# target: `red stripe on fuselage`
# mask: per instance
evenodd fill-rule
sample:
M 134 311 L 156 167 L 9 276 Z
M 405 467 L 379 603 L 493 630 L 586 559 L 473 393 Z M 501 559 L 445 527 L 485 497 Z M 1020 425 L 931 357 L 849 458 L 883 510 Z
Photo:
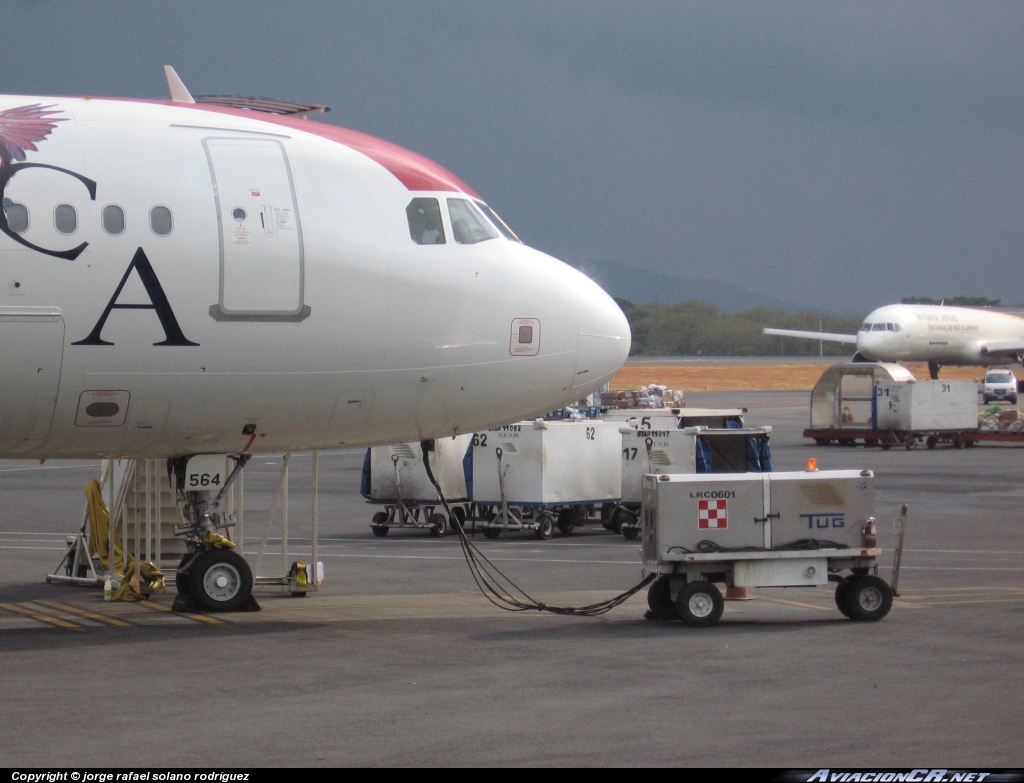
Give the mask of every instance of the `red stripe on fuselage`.
M 366 134 L 312 120 L 267 114 L 206 104 L 187 104 L 168 101 L 113 98 L 104 100 L 119 100 L 140 103 L 156 104 L 235 116 L 285 127 L 311 134 L 336 142 L 359 152 L 383 166 L 411 191 L 444 191 L 461 192 L 480 198 L 467 184 L 443 167 L 431 160 L 397 145 Z

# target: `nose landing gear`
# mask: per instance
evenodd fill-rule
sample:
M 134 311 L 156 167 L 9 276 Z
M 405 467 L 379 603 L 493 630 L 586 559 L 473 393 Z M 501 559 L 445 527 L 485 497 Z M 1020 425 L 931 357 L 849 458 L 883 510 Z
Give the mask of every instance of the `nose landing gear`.
M 220 507 L 225 493 L 249 460 L 248 454 L 237 457 L 233 469 L 225 478 L 219 466 L 228 464 L 222 456 L 201 455 L 190 459 L 182 458 L 170 460 L 169 464 L 181 498 L 184 523 L 175 527 L 175 534 L 185 537 L 187 550 L 176 572 L 177 596 L 171 609 L 180 612 L 197 612 L 259 611 L 259 606 L 252 594 L 254 579 L 249 565 L 241 555 L 234 551 L 234 543 L 217 533 L 216 529 L 233 525 L 233 519 Z M 216 490 L 189 488 L 206 486 L 220 487 Z

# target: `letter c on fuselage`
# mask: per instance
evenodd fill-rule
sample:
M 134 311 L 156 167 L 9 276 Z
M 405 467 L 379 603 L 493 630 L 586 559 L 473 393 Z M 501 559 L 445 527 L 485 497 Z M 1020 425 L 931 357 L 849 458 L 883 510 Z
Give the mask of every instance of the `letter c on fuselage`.
M 6 187 L 15 174 L 26 168 L 45 168 L 66 174 L 80 181 L 88 190 L 91 200 L 95 201 L 96 195 L 96 182 L 82 175 L 64 168 L 46 164 L 29 162 L 13 164 L 0 168 L 0 202 L 3 199 Z M 34 244 L 25 239 L 10 229 L 5 211 L 0 208 L 0 230 L 16 242 L 33 250 L 55 257 L 67 260 L 75 260 L 88 245 L 87 241 L 70 250 L 60 251 L 50 250 Z

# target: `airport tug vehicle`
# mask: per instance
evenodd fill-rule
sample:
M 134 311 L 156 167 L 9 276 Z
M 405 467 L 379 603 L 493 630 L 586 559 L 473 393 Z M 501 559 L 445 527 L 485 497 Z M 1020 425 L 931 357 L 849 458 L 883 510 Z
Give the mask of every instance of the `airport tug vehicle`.
M 817 587 L 836 582 L 835 601 L 840 611 L 851 620 L 872 621 L 885 617 L 892 607 L 893 589 L 876 574 L 879 554 L 874 507 L 874 474 L 869 469 L 802 472 L 691 475 L 649 474 L 642 478 L 642 554 L 644 573 L 658 575 L 647 592 L 651 619 L 680 621 L 694 627 L 712 626 L 721 619 L 725 602 L 716 582 L 732 588 L 781 587 Z

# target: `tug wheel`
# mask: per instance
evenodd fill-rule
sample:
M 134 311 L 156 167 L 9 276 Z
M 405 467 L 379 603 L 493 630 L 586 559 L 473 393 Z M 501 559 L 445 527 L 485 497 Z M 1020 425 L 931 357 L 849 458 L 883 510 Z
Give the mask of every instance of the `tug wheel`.
M 677 595 L 675 603 L 680 618 L 687 625 L 693 627 L 709 627 L 715 625 L 721 617 L 724 609 L 724 600 L 718 588 L 713 583 L 702 581 L 690 582 L 682 588 Z
M 651 619 L 663 621 L 668 621 L 680 619 L 676 605 L 671 598 L 670 587 L 670 580 L 668 576 L 660 576 L 649 586 L 647 598 Z
M 885 617 L 891 609 L 893 598 L 892 590 L 886 582 L 878 577 L 870 575 L 853 575 L 838 586 L 836 593 L 836 603 L 841 612 L 851 620 L 864 621 L 876 621 Z

